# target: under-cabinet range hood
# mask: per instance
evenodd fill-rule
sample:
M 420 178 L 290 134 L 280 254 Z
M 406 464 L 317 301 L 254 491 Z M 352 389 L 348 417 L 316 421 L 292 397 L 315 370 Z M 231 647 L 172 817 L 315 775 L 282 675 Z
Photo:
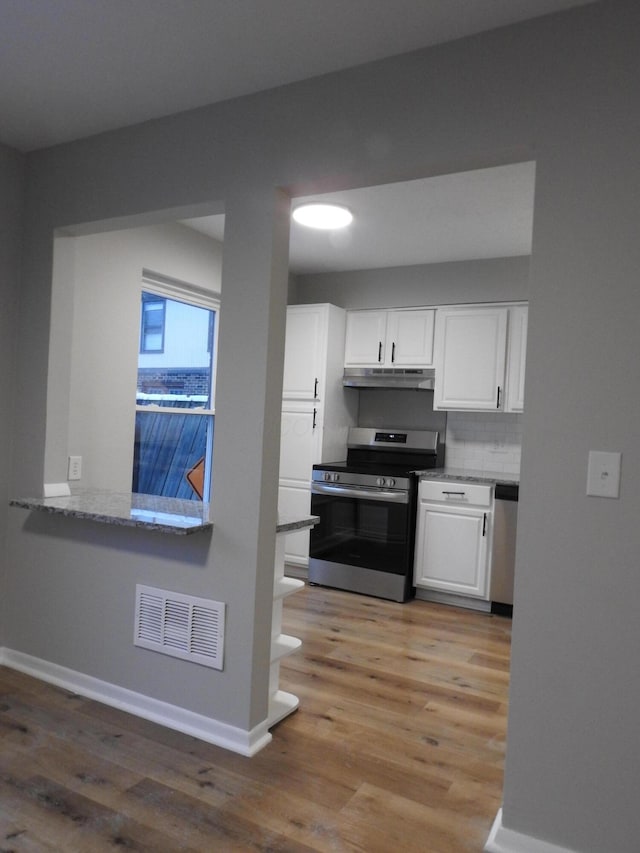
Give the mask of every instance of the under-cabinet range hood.
M 431 368 L 388 368 L 369 367 L 365 368 L 344 368 L 343 385 L 347 387 L 362 388 L 386 388 L 424 390 L 433 390 L 435 371 Z

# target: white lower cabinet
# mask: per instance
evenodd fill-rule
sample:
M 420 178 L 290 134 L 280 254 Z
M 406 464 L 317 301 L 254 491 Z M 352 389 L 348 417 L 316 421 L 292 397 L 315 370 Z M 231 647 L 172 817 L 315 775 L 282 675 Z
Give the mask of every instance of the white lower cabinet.
M 288 402 L 283 405 L 281 427 L 280 470 L 278 501 L 278 509 L 283 516 L 302 517 L 310 514 L 310 484 L 313 465 L 320 456 L 320 444 L 321 440 L 319 422 L 320 403 Z M 308 563 L 309 545 L 309 530 L 305 529 L 288 534 L 286 538 L 286 561 L 292 564 L 304 566 Z
M 424 481 L 420 483 L 414 572 L 414 584 L 419 588 L 488 600 L 489 596 L 488 568 L 491 546 L 493 507 L 493 486 L 447 481 Z
M 278 495 L 278 510 L 283 516 L 298 517 L 309 515 L 311 498 L 309 485 L 308 481 L 301 485 L 284 485 L 281 480 Z M 310 529 L 303 529 L 287 534 L 286 539 L 286 560 L 293 565 L 305 566 L 308 562 Z

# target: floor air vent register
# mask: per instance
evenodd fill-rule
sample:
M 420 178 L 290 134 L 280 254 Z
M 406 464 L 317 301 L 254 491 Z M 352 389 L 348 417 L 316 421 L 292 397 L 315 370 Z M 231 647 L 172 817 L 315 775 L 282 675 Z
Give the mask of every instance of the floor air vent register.
M 204 599 L 145 586 L 136 585 L 136 598 L 134 645 L 220 670 L 223 670 L 223 656 L 225 609 L 224 603 Z

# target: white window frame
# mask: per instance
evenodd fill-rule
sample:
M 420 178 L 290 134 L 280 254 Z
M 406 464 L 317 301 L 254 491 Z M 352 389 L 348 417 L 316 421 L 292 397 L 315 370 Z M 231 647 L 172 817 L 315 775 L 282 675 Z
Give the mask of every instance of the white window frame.
M 162 395 L 145 394 L 144 398 L 150 401 L 147 405 L 139 405 L 136 401 L 135 412 L 154 412 L 166 415 L 215 416 L 215 400 L 219 324 L 220 320 L 220 294 L 197 286 L 178 281 L 144 270 L 141 281 L 139 303 L 142 312 L 142 291 L 216 312 L 212 344 L 211 361 L 211 379 L 209 399 L 213 405 L 210 409 L 204 406 L 187 408 L 165 407 L 153 402 L 153 398 L 160 400 Z M 205 475 L 203 489 L 203 502 L 209 503 L 211 491 L 211 475 L 213 444 L 213 431 L 210 427 L 207 431 L 207 440 L 205 458 L 211 463 L 205 466 Z M 173 401 L 197 401 L 197 397 L 186 395 L 170 395 Z

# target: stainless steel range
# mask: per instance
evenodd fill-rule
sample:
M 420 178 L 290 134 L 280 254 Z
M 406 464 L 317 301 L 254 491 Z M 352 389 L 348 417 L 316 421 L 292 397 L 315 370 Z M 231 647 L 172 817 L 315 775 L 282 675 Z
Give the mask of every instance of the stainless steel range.
M 311 496 L 311 513 L 321 518 L 310 534 L 309 582 L 397 601 L 405 601 L 414 596 L 413 569 L 418 471 L 443 465 L 443 450 L 438 431 L 366 428 L 356 427 L 349 430 L 346 461 L 313 465 Z

